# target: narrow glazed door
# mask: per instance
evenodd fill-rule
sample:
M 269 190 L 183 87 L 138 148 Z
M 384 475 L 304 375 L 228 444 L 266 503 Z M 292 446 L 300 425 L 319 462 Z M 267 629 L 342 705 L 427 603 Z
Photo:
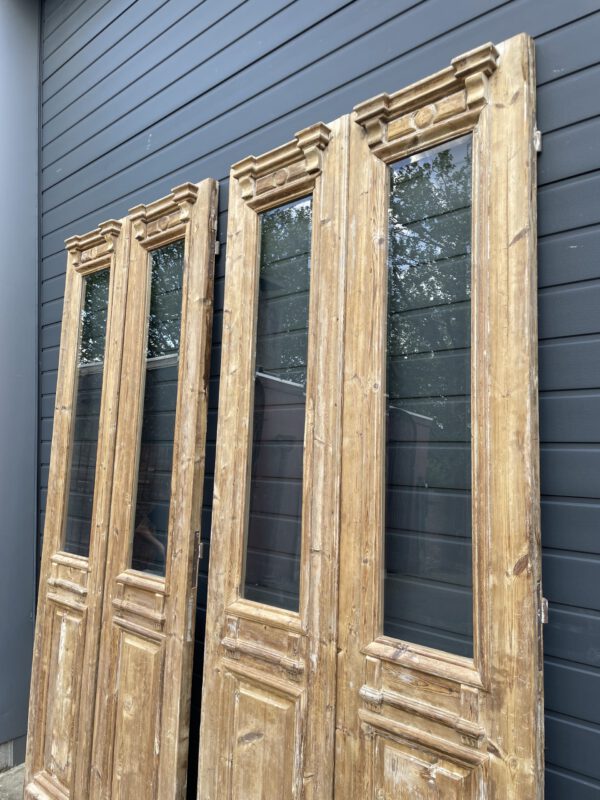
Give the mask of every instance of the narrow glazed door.
M 67 240 L 68 255 L 55 411 L 32 674 L 26 763 L 25 798 L 82 798 L 87 796 L 97 665 L 113 465 L 127 276 L 123 255 L 129 240 L 129 222 L 112 220 L 83 236 L 75 236 Z
M 348 251 L 342 469 L 339 641 L 335 798 L 374 800 L 523 800 L 543 797 L 540 566 L 539 562 L 535 230 L 534 70 L 532 42 L 523 34 L 495 48 L 490 44 L 454 60 L 451 67 L 392 96 L 382 95 L 356 107 L 351 132 L 350 229 L 357 232 Z
M 295 140 L 258 158 L 251 157 L 235 165 L 231 172 L 219 416 L 205 652 L 198 797 L 204 800 L 273 800 L 330 797 L 333 783 L 338 543 L 344 263 L 349 118 L 345 116 L 328 127 L 320 123 L 297 134 Z
M 129 254 L 129 282 L 107 564 L 89 797 L 115 800 L 184 798 L 185 792 L 191 675 L 199 540 L 200 495 L 204 471 L 208 361 L 212 315 L 212 289 L 216 219 L 217 183 L 209 179 L 197 185 L 184 183 L 164 199 L 131 210 L 132 236 Z

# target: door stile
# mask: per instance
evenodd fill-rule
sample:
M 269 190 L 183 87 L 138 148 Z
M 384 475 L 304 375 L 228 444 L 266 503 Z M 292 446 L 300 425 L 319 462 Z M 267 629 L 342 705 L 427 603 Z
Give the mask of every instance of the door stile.
M 72 237 L 66 241 L 68 253 L 45 530 L 33 661 L 26 764 L 25 798 L 64 798 L 85 796 L 91 744 L 89 733 L 93 717 L 98 646 L 107 541 L 108 517 L 112 478 L 119 391 L 119 378 L 127 282 L 127 271 L 122 251 L 128 247 L 128 226 L 126 221 L 110 220 L 86 235 Z M 93 493 L 90 517 L 88 555 L 64 551 L 64 540 L 67 521 L 76 412 L 79 351 L 86 276 L 91 276 L 108 269 L 109 285 Z
M 487 590 L 486 626 L 482 630 L 483 669 L 489 684 L 488 746 L 491 781 L 499 796 L 544 798 L 543 734 L 543 669 L 538 396 L 536 146 L 535 52 L 533 40 L 522 34 L 499 45 L 500 67 L 494 81 L 476 145 L 480 152 L 475 164 L 488 164 L 489 184 L 499 199 L 491 204 L 485 192 L 475 190 L 474 200 L 480 227 L 473 233 L 480 261 L 479 276 L 486 276 L 486 311 L 479 317 L 489 317 L 491 330 L 485 339 L 487 362 L 480 367 L 484 377 L 480 402 L 485 404 L 486 444 L 479 447 L 479 457 L 485 457 L 487 485 L 482 497 L 489 507 L 481 509 L 481 527 L 488 520 L 487 561 L 480 562 L 481 574 L 497 576 Z
M 451 67 L 392 96 L 381 95 L 356 107 L 351 132 L 349 212 L 354 241 L 349 253 L 346 311 L 339 642 L 335 796 L 373 798 L 425 796 L 451 798 L 518 798 L 543 796 L 542 659 L 541 650 L 535 234 L 535 84 L 532 40 L 522 34 L 498 46 L 487 45 L 453 60 Z M 472 204 L 472 316 L 471 333 L 473 537 L 473 658 L 383 635 L 386 414 L 386 337 L 389 164 L 470 133 L 473 137 Z
M 203 800 L 251 797 L 330 798 L 334 768 L 333 749 L 337 623 L 337 594 L 342 357 L 347 199 L 348 117 L 344 117 L 327 126 L 318 124 L 299 133 L 292 142 L 257 158 L 251 157 L 233 166 L 231 174 L 221 377 L 206 635 L 198 795 Z M 312 222 L 306 398 L 304 428 L 300 580 L 298 612 L 244 597 L 244 574 L 250 498 L 260 239 L 258 214 L 311 194 Z
M 133 233 L 129 258 L 130 278 L 121 383 L 121 392 L 104 603 L 103 631 L 100 653 L 90 792 L 92 798 L 182 798 L 185 792 L 200 520 L 200 495 L 203 479 L 216 222 L 217 182 L 208 179 L 199 184 L 183 184 L 165 198 L 130 211 Z M 176 405 L 167 413 L 174 416 L 170 481 L 163 480 L 168 506 L 167 538 L 160 550 L 157 535 L 145 533 L 146 541 L 162 554 L 162 566 L 152 572 L 132 567 L 134 526 L 138 503 L 138 483 L 147 368 L 152 254 L 182 240 L 183 244 L 180 318 L 177 351 L 152 365 L 176 377 Z M 152 400 L 159 408 L 167 390 L 160 386 Z

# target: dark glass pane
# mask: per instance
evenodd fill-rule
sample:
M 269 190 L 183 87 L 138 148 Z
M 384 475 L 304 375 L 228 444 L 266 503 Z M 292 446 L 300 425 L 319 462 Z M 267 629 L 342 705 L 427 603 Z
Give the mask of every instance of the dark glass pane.
M 184 241 L 180 240 L 153 251 L 151 255 L 151 284 L 146 367 L 134 532 L 131 564 L 134 569 L 164 575 L 166 560 L 177 390 Z
M 390 182 L 387 333 L 387 390 L 384 635 L 466 656 L 473 654 L 471 535 L 470 302 L 471 270 L 471 137 L 467 137 L 391 165 Z
M 309 294 L 312 200 L 308 198 L 261 214 L 260 273 L 257 328 L 252 460 L 249 516 L 246 549 L 244 596 L 249 599 L 291 610 L 298 610 L 301 531 L 302 487 Z
M 99 423 L 109 291 L 109 270 L 105 269 L 84 277 L 83 304 L 81 313 L 78 363 L 75 392 L 75 413 L 71 455 L 69 490 L 63 549 L 68 552 L 85 556 L 89 554 Z

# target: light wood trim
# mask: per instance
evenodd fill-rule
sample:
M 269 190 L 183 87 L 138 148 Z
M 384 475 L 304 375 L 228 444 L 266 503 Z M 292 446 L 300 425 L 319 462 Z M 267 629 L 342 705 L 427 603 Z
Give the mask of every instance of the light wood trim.
M 473 659 L 463 657 L 432 648 L 381 636 L 363 648 L 363 654 L 392 663 L 443 677 L 448 677 L 459 683 L 479 688 L 483 686 L 481 675 L 478 669 L 473 665 Z
M 227 605 L 227 613 L 232 616 L 253 621 L 273 627 L 288 631 L 302 633 L 306 633 L 306 628 L 301 621 L 299 614 L 272 606 L 268 606 L 256 603 L 243 598 L 239 598 Z
M 397 692 L 383 689 L 377 689 L 366 684 L 360 688 L 359 693 L 361 697 L 369 705 L 379 707 L 387 705 L 409 712 L 417 716 L 440 723 L 455 730 L 459 733 L 474 739 L 481 740 L 485 735 L 485 729 L 480 725 L 464 718 L 457 714 L 442 710 L 432 704 L 408 698 Z
M 361 710 L 359 714 L 362 725 L 368 734 L 375 732 L 380 735 L 388 736 L 422 746 L 425 750 L 437 752 L 438 754 L 447 756 L 461 762 L 475 766 L 486 765 L 488 760 L 487 754 L 455 743 L 425 731 L 418 730 L 411 726 L 388 719 L 369 711 Z
M 452 60 L 451 66 L 437 73 L 391 95 L 383 94 L 355 106 L 355 121 L 364 128 L 369 146 L 377 156 L 388 163 L 452 138 L 459 136 L 472 130 L 487 102 L 488 80 L 497 68 L 498 50 L 489 42 Z
M 294 659 L 284 655 L 278 650 L 271 648 L 264 647 L 260 643 L 253 641 L 247 641 L 237 638 L 227 636 L 221 641 L 221 645 L 234 656 L 242 654 L 249 655 L 258 660 L 260 660 L 272 665 L 281 667 L 293 676 L 297 676 L 305 671 L 305 662 L 301 659 Z
M 261 211 L 277 205 L 289 202 L 313 191 L 316 178 L 322 170 L 322 154 L 330 141 L 331 131 L 324 123 L 318 123 L 297 133 L 293 140 L 259 157 L 250 156 L 232 166 L 232 177 L 239 182 L 241 196 L 253 211 Z

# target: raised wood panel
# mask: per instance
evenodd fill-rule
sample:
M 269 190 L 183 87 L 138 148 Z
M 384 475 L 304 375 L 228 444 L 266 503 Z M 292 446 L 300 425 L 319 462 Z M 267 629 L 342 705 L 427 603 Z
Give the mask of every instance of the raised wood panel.
M 483 797 L 481 776 L 477 775 L 472 766 L 461 765 L 433 750 L 428 751 L 405 740 L 394 737 L 389 731 L 378 729 L 365 722 L 363 726 L 363 746 L 366 752 L 365 760 L 371 769 L 371 774 L 366 776 L 367 784 L 365 798 L 372 800 L 453 800 L 478 800 Z
M 71 786 L 76 728 L 79 706 L 81 683 L 81 664 L 83 653 L 84 635 L 83 612 L 75 609 L 57 605 L 52 624 L 51 634 L 52 640 L 49 670 L 51 676 L 48 689 L 50 700 L 46 723 L 46 747 L 45 770 L 59 781 L 66 790 Z
M 113 754 L 111 798 L 115 800 L 128 800 L 136 797 L 157 798 L 160 745 L 161 700 L 164 658 L 164 639 L 151 640 L 126 629 L 120 632 L 117 651 L 119 682 L 117 689 L 118 700 L 116 709 Z
M 245 800 L 252 797 L 267 800 L 302 797 L 302 778 L 297 757 L 299 740 L 302 730 L 302 694 L 294 684 L 275 683 L 268 675 L 239 669 L 226 671 L 223 686 L 224 697 L 222 705 L 224 712 L 231 720 L 231 726 L 225 729 L 227 733 L 224 749 L 229 766 L 222 776 L 223 799 L 231 800 Z

